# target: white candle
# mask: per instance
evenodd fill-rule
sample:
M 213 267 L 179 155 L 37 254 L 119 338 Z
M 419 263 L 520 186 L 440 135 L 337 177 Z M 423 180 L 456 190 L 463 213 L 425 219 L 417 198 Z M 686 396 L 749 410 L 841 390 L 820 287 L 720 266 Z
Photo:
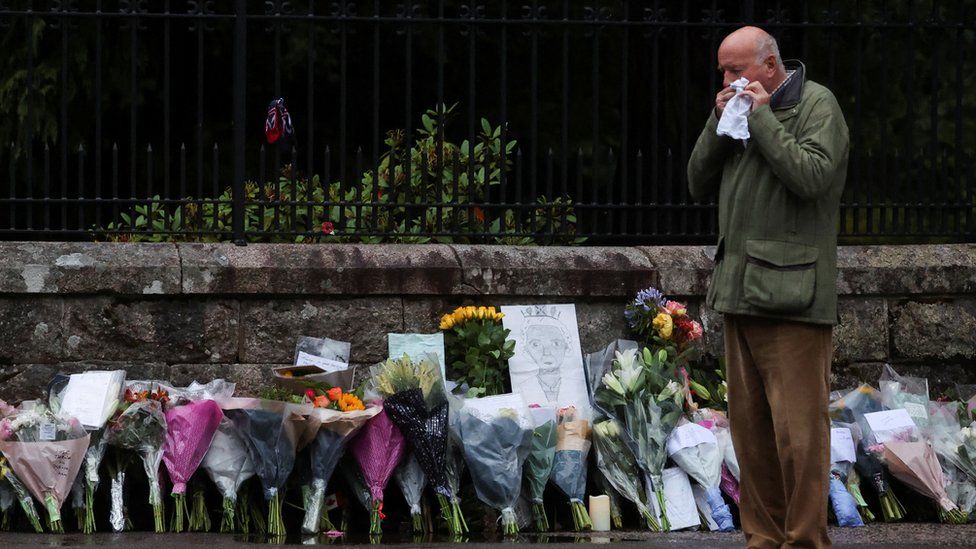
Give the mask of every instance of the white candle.
M 610 531 L 611 527 L 610 506 L 610 501 L 607 495 L 589 496 L 589 512 L 592 524 L 592 531 Z

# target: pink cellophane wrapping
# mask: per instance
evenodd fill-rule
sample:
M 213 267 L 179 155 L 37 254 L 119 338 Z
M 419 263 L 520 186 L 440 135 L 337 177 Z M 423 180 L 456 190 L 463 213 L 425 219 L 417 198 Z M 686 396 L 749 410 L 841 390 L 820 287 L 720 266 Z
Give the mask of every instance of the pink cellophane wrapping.
M 373 501 L 382 501 L 385 487 L 404 454 L 405 446 L 404 438 L 398 429 L 383 410 L 370 420 L 363 428 L 360 433 L 351 443 L 350 449 L 359 464 Z
M 166 437 L 163 450 L 163 459 L 173 483 L 173 494 L 183 494 L 186 490 L 186 484 L 197 469 L 208 451 L 217 429 L 223 417 L 223 413 L 219 405 L 212 400 L 199 400 L 171 408 L 165 412 L 167 427 Z
M 720 487 L 723 492 L 735 501 L 736 505 L 740 503 L 740 491 L 739 484 L 729 470 L 727 466 L 723 463 L 722 468 L 722 478 L 720 483 Z

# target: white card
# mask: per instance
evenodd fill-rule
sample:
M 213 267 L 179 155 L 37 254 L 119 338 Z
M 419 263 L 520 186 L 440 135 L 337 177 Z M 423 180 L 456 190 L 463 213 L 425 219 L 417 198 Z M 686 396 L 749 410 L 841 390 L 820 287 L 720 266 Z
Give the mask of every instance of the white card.
M 667 450 L 669 456 L 683 449 L 699 445 L 705 443 L 717 444 L 717 440 L 714 434 L 708 429 L 694 423 L 686 423 L 675 428 L 670 435 L 667 441 Z
M 400 358 L 405 354 L 410 357 L 412 361 L 420 361 L 428 355 L 435 355 L 441 370 L 442 379 L 446 379 L 446 371 L 444 341 L 444 334 L 440 332 L 435 334 L 408 334 L 388 333 L 388 357 L 393 358 Z
M 310 354 L 299 350 L 295 366 L 316 366 L 321 368 L 327 372 L 331 372 L 342 371 L 348 369 L 349 365 L 346 363 Z
M 912 418 L 925 421 L 928 420 L 928 412 L 926 406 L 916 402 L 911 402 L 905 401 L 902 406 Z
M 717 524 L 711 516 L 711 509 L 707 501 L 705 488 L 697 484 L 693 484 L 692 489 L 696 505 L 699 511 L 700 518 L 704 517 L 707 526 L 710 531 L 717 531 L 719 528 Z
M 107 420 L 106 408 L 110 402 L 117 398 L 121 386 L 113 382 L 116 373 L 109 371 L 93 371 L 76 374 L 72 374 L 64 392 L 64 398 L 61 404 L 59 415 L 66 417 L 74 417 L 84 426 L 90 428 L 101 428 Z
M 664 495 L 668 518 L 671 524 L 671 531 L 701 526 L 701 522 L 689 479 L 686 473 L 679 468 L 675 467 L 662 470 L 662 479 L 664 486 Z M 656 497 L 651 493 L 649 498 L 653 505 L 653 510 L 660 519 L 660 513 Z
M 915 430 L 916 426 L 907 410 L 899 408 L 891 410 L 869 413 L 865 414 L 865 419 L 873 432 L 877 442 L 882 443 L 893 440 L 898 433 Z
M 856 452 L 852 434 L 849 428 L 843 427 L 841 428 L 831 428 L 830 444 L 831 450 L 831 463 L 847 462 L 852 463 L 856 463 Z
M 38 437 L 40 441 L 54 441 L 56 438 L 56 428 L 55 424 L 51 423 L 41 423 L 39 427 L 39 437 Z

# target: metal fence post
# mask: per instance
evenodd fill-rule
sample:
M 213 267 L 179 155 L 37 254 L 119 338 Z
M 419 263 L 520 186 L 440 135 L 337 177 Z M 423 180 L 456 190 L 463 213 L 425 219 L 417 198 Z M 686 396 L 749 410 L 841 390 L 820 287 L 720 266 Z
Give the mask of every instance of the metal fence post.
M 232 186 L 233 190 L 232 225 L 234 240 L 237 245 L 246 245 L 244 224 L 245 196 L 245 121 L 247 41 L 247 13 L 246 0 L 236 0 L 235 5 L 233 78 L 233 157 L 234 161 Z

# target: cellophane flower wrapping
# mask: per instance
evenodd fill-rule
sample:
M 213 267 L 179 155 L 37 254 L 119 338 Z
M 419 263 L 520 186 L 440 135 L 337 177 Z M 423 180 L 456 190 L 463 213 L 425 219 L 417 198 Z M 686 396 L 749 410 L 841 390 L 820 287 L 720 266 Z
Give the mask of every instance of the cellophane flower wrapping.
M 623 435 L 623 429 L 616 420 L 606 419 L 595 424 L 592 433 L 592 442 L 595 450 L 597 467 L 615 491 L 634 504 L 646 522 L 649 528 L 655 528 L 657 521 L 647 504 L 641 481 L 642 473 L 637 466 L 633 451 L 626 442 Z
M 829 476 L 828 498 L 839 527 L 857 527 L 864 526 L 862 515 L 858 508 L 858 503 L 855 497 L 848 490 L 846 480 L 853 467 L 854 463 L 832 452 Z M 860 437 L 850 429 L 856 425 L 834 421 L 832 425 L 831 436 L 834 436 L 833 429 L 846 430 L 851 433 L 851 440 L 856 447 L 856 442 Z M 836 440 L 831 445 L 832 449 L 836 444 Z
M 114 415 L 121 401 L 126 375 L 124 370 L 90 371 L 65 377 L 64 382 L 51 398 L 52 406 L 57 402 L 59 415 L 69 417 L 91 398 L 90 383 L 104 384 L 104 391 L 97 394 L 102 400 L 100 414 L 87 413 L 82 423 L 91 436 L 90 444 L 84 461 L 81 478 L 80 504 L 84 510 L 84 517 L 81 529 L 83 533 L 89 534 L 94 532 L 96 527 L 94 511 L 94 495 L 100 481 L 98 472 L 107 448 L 104 432 L 106 424 Z
M 36 405 L 3 419 L 9 422 L 9 429 L 3 429 L 12 436 L 0 441 L 0 452 L 5 456 L 12 471 L 27 490 L 39 501 L 43 503 L 48 515 L 48 527 L 55 532 L 63 532 L 60 511 L 82 466 L 90 437 L 79 422 L 73 418 L 68 419 L 60 418 L 42 405 Z
M 371 406 L 365 409 L 345 412 L 324 408 L 313 408 L 309 415 L 309 422 L 318 423 L 319 428 L 310 444 L 311 472 L 311 485 L 307 491 L 308 495 L 302 529 L 306 533 L 314 533 L 332 525 L 323 516 L 323 509 L 328 483 L 351 438 L 370 420 L 380 412 L 382 408 Z
M 6 457 L 0 454 L 0 484 L 11 493 L 14 495 L 36 533 L 41 533 L 43 530 L 37 510 L 33 500 L 27 489 L 10 468 Z M 10 526 L 7 522 L 9 515 L 5 512 L 4 516 L 5 526 Z
M 918 492 L 930 498 L 938 504 L 943 521 L 954 523 L 965 523 L 965 516 L 961 515 L 956 505 L 948 496 L 945 490 L 946 481 L 934 449 L 925 441 L 907 441 L 891 440 L 884 443 L 884 459 L 891 474 Z
M 861 477 L 868 480 L 878 494 L 885 523 L 904 519 L 904 508 L 891 489 L 888 477 L 888 472 L 883 462 L 883 454 L 879 451 L 872 451 L 871 448 L 880 449 L 865 418 L 865 414 L 883 411 L 882 399 L 879 391 L 867 384 L 863 384 L 830 403 L 829 408 L 831 417 L 836 421 L 847 423 L 855 423 L 861 431 L 861 437 L 856 446 L 857 458 L 855 468 Z
M 522 467 L 531 445 L 532 423 L 525 408 L 504 407 L 493 411 L 480 405 L 478 409 L 466 404 L 461 410 L 460 429 L 465 457 L 477 495 L 482 502 L 500 511 L 503 529 L 506 535 L 516 535 L 520 531 L 514 509 L 521 491 Z M 487 397 L 483 402 L 494 397 Z
M 552 470 L 556 447 L 556 416 L 555 409 L 550 407 L 534 407 L 529 409 L 530 416 L 534 419 L 534 425 L 529 453 L 524 464 L 524 473 L 527 498 L 532 506 L 533 514 L 537 531 L 544 532 L 549 530 L 549 522 L 545 510 L 543 498 L 545 489 Z
M 421 501 L 426 483 L 426 478 L 423 470 L 412 451 L 394 471 L 394 478 L 401 490 L 406 502 L 409 506 L 412 522 L 412 529 L 414 533 L 421 533 L 425 531 Z
M 174 531 L 179 532 L 183 531 L 183 517 L 187 514 L 185 498 L 187 484 L 203 460 L 209 449 L 219 425 L 224 416 L 220 407 L 215 401 L 207 399 L 190 401 L 183 404 L 170 407 L 165 413 L 167 429 L 163 450 L 163 459 L 173 485 L 172 492 L 175 502 Z
M 900 375 L 890 366 L 886 363 L 879 381 L 882 405 L 887 409 L 905 409 L 919 428 L 924 429 L 928 424 L 928 416 L 929 392 L 927 379 Z
M 395 469 L 403 457 L 406 444 L 403 436 L 384 409 L 366 423 L 361 432 L 351 443 L 350 450 L 360 466 L 364 480 L 370 491 L 371 503 L 371 523 L 370 534 L 382 534 L 382 526 L 381 522 L 384 491 Z
M 230 419 L 223 417 L 220 423 L 201 465 L 216 486 L 223 499 L 223 512 L 220 532 L 233 532 L 235 521 L 235 509 L 239 491 L 244 483 L 255 475 L 255 469 L 243 437 Z
M 550 481 L 569 498 L 575 530 L 588 530 L 592 526 L 583 500 L 585 496 L 587 473 L 587 457 L 591 444 L 590 438 L 591 428 L 589 421 L 577 416 L 575 406 L 557 410 L 557 439 Z
M 310 406 L 294 404 L 271 400 L 244 398 L 229 398 L 221 402 L 225 415 L 235 424 L 246 445 L 257 476 L 261 482 L 265 498 L 269 506 L 267 530 L 270 537 L 279 538 L 286 534 L 282 518 L 283 490 L 294 466 L 299 437 L 306 427 Z
M 734 523 L 728 506 L 723 499 L 720 486 L 723 461 L 717 440 L 710 430 L 698 424 L 686 422 L 673 431 L 668 443 L 668 452 L 671 459 L 694 480 L 704 488 L 712 519 L 723 533 L 734 531 Z M 692 445 L 675 444 L 685 430 L 695 432 L 690 434 L 699 443 Z
M 384 407 L 390 418 L 411 442 L 416 458 L 424 472 L 428 483 L 437 495 L 445 522 L 452 535 L 460 534 L 464 529 L 456 494 L 452 491 L 448 475 L 450 468 L 448 462 L 448 440 L 450 435 L 451 409 L 436 356 L 413 360 L 405 355 L 399 358 L 392 358 L 372 367 L 371 390 L 384 399 Z

